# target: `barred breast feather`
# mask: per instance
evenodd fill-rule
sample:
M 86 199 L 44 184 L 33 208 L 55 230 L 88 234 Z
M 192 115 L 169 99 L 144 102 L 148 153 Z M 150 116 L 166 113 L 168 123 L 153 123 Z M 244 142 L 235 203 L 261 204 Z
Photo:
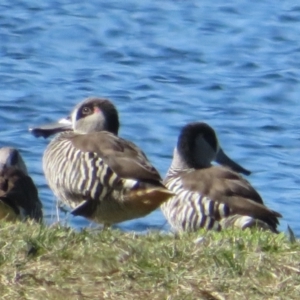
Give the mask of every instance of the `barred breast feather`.
M 189 191 L 184 189 L 182 183 L 181 178 L 179 177 L 169 181 L 165 181 L 166 186 L 177 195 L 175 196 L 161 206 L 162 211 L 172 227 L 175 231 L 193 231 L 201 228 L 218 230 L 222 229 L 219 223 L 220 217 L 227 217 L 230 211 L 228 207 L 222 203 L 214 202 L 207 197 L 196 192 Z
M 73 208 L 77 207 L 83 200 L 88 198 L 99 199 L 103 199 L 109 191 L 109 188 L 113 188 L 121 179 L 104 163 L 103 159 L 93 152 L 84 152 L 74 147 L 70 139 L 64 139 L 63 136 L 59 136 L 58 138 L 54 139 L 46 149 L 43 162 L 44 162 L 44 172 L 49 182 L 50 188 L 54 191 L 56 196 L 68 205 Z

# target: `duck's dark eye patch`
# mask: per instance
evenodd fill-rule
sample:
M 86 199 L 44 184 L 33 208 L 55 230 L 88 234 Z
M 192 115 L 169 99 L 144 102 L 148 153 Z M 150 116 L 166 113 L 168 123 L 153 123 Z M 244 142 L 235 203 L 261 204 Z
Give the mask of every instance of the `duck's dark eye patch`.
M 91 114 L 92 112 L 91 108 L 87 106 L 86 106 L 82 108 L 82 114 L 85 115 Z
M 218 148 L 217 142 L 217 138 L 215 132 L 209 127 L 205 127 L 207 128 L 203 128 L 203 137 L 210 146 L 211 146 L 214 151 L 217 151 L 217 146 Z

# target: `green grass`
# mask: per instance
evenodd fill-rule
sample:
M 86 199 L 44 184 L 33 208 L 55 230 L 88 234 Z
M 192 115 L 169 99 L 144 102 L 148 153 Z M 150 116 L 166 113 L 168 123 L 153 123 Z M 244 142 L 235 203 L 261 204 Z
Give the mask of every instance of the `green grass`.
M 176 236 L 151 232 L 145 235 L 138 235 L 134 233 L 125 233 L 115 229 L 102 231 L 88 230 L 78 232 L 66 227 L 57 226 L 47 227 L 36 224 L 24 223 L 4 223 L 0 224 L 0 291 L 1 299 L 149 299 L 296 299 L 300 298 L 300 242 L 290 243 L 284 234 L 276 235 L 268 232 L 248 231 L 201 232 Z

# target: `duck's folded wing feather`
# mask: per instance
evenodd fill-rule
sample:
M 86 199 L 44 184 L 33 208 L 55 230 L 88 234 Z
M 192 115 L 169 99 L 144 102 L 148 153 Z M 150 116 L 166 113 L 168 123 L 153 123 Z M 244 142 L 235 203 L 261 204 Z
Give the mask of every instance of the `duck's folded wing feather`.
M 281 214 L 270 209 L 264 205 L 261 197 L 251 185 L 244 178 L 228 169 L 217 167 L 212 167 L 208 169 L 198 170 L 186 173 L 182 177 L 183 187 L 186 189 L 200 194 L 206 196 L 214 202 L 225 204 L 229 208 L 230 214 L 235 214 L 246 215 L 273 223 L 274 224 L 278 224 L 277 218 L 282 216 Z
M 234 196 L 249 199 L 255 202 L 263 204 L 263 200 L 262 199 L 256 190 L 252 187 L 250 183 L 237 173 L 232 171 L 229 169 L 217 166 L 205 169 L 201 169 L 188 172 L 182 175 L 183 186 L 187 189 L 200 192 L 208 196 L 212 199 L 220 199 L 223 197 L 232 197 Z
M 103 131 L 82 135 L 76 135 L 71 138 L 73 146 L 82 151 L 95 153 L 104 160 L 104 161 L 118 176 L 125 178 L 134 178 L 144 180 L 148 180 L 161 181 L 161 178 L 157 170 L 151 165 L 146 156 L 137 146 L 130 142 L 115 135 L 108 132 Z

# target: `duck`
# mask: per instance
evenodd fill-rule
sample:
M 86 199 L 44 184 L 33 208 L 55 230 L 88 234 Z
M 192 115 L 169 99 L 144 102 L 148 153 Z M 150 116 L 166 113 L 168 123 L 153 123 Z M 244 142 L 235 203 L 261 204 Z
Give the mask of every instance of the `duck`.
M 37 189 L 32 179 L 28 174 L 26 166 L 18 150 L 12 147 L 2 147 L 0 150 L 0 220 L 12 221 L 32 219 L 38 222 L 41 222 L 43 218 L 42 208 L 42 204 L 39 198 Z
M 119 126 L 119 118 L 117 110 L 113 103 L 108 99 L 96 97 L 89 97 L 76 105 L 68 118 L 60 119 L 58 123 L 30 128 L 31 133 L 38 137 L 49 137 L 53 134 L 57 134 L 48 145 L 43 156 L 43 168 L 45 176 L 50 188 L 58 200 L 71 209 L 71 213 L 75 216 L 82 216 L 94 222 L 102 224 L 106 227 L 125 221 L 145 216 L 156 209 L 165 201 L 173 195 L 163 184 L 160 174 L 150 162 L 144 152 L 133 143 L 118 136 Z
M 173 155 L 172 161 L 163 182 L 175 195 L 161 205 L 161 210 L 174 232 L 195 231 L 201 228 L 218 231 L 233 227 L 243 229 L 256 227 L 278 233 L 277 227 L 281 214 L 266 207 L 260 195 L 242 175 L 249 175 L 251 172 L 230 159 L 225 153 L 219 144 L 215 130 L 205 122 L 192 122 L 187 124 L 181 129 Z M 213 160 L 220 165 L 212 165 Z

